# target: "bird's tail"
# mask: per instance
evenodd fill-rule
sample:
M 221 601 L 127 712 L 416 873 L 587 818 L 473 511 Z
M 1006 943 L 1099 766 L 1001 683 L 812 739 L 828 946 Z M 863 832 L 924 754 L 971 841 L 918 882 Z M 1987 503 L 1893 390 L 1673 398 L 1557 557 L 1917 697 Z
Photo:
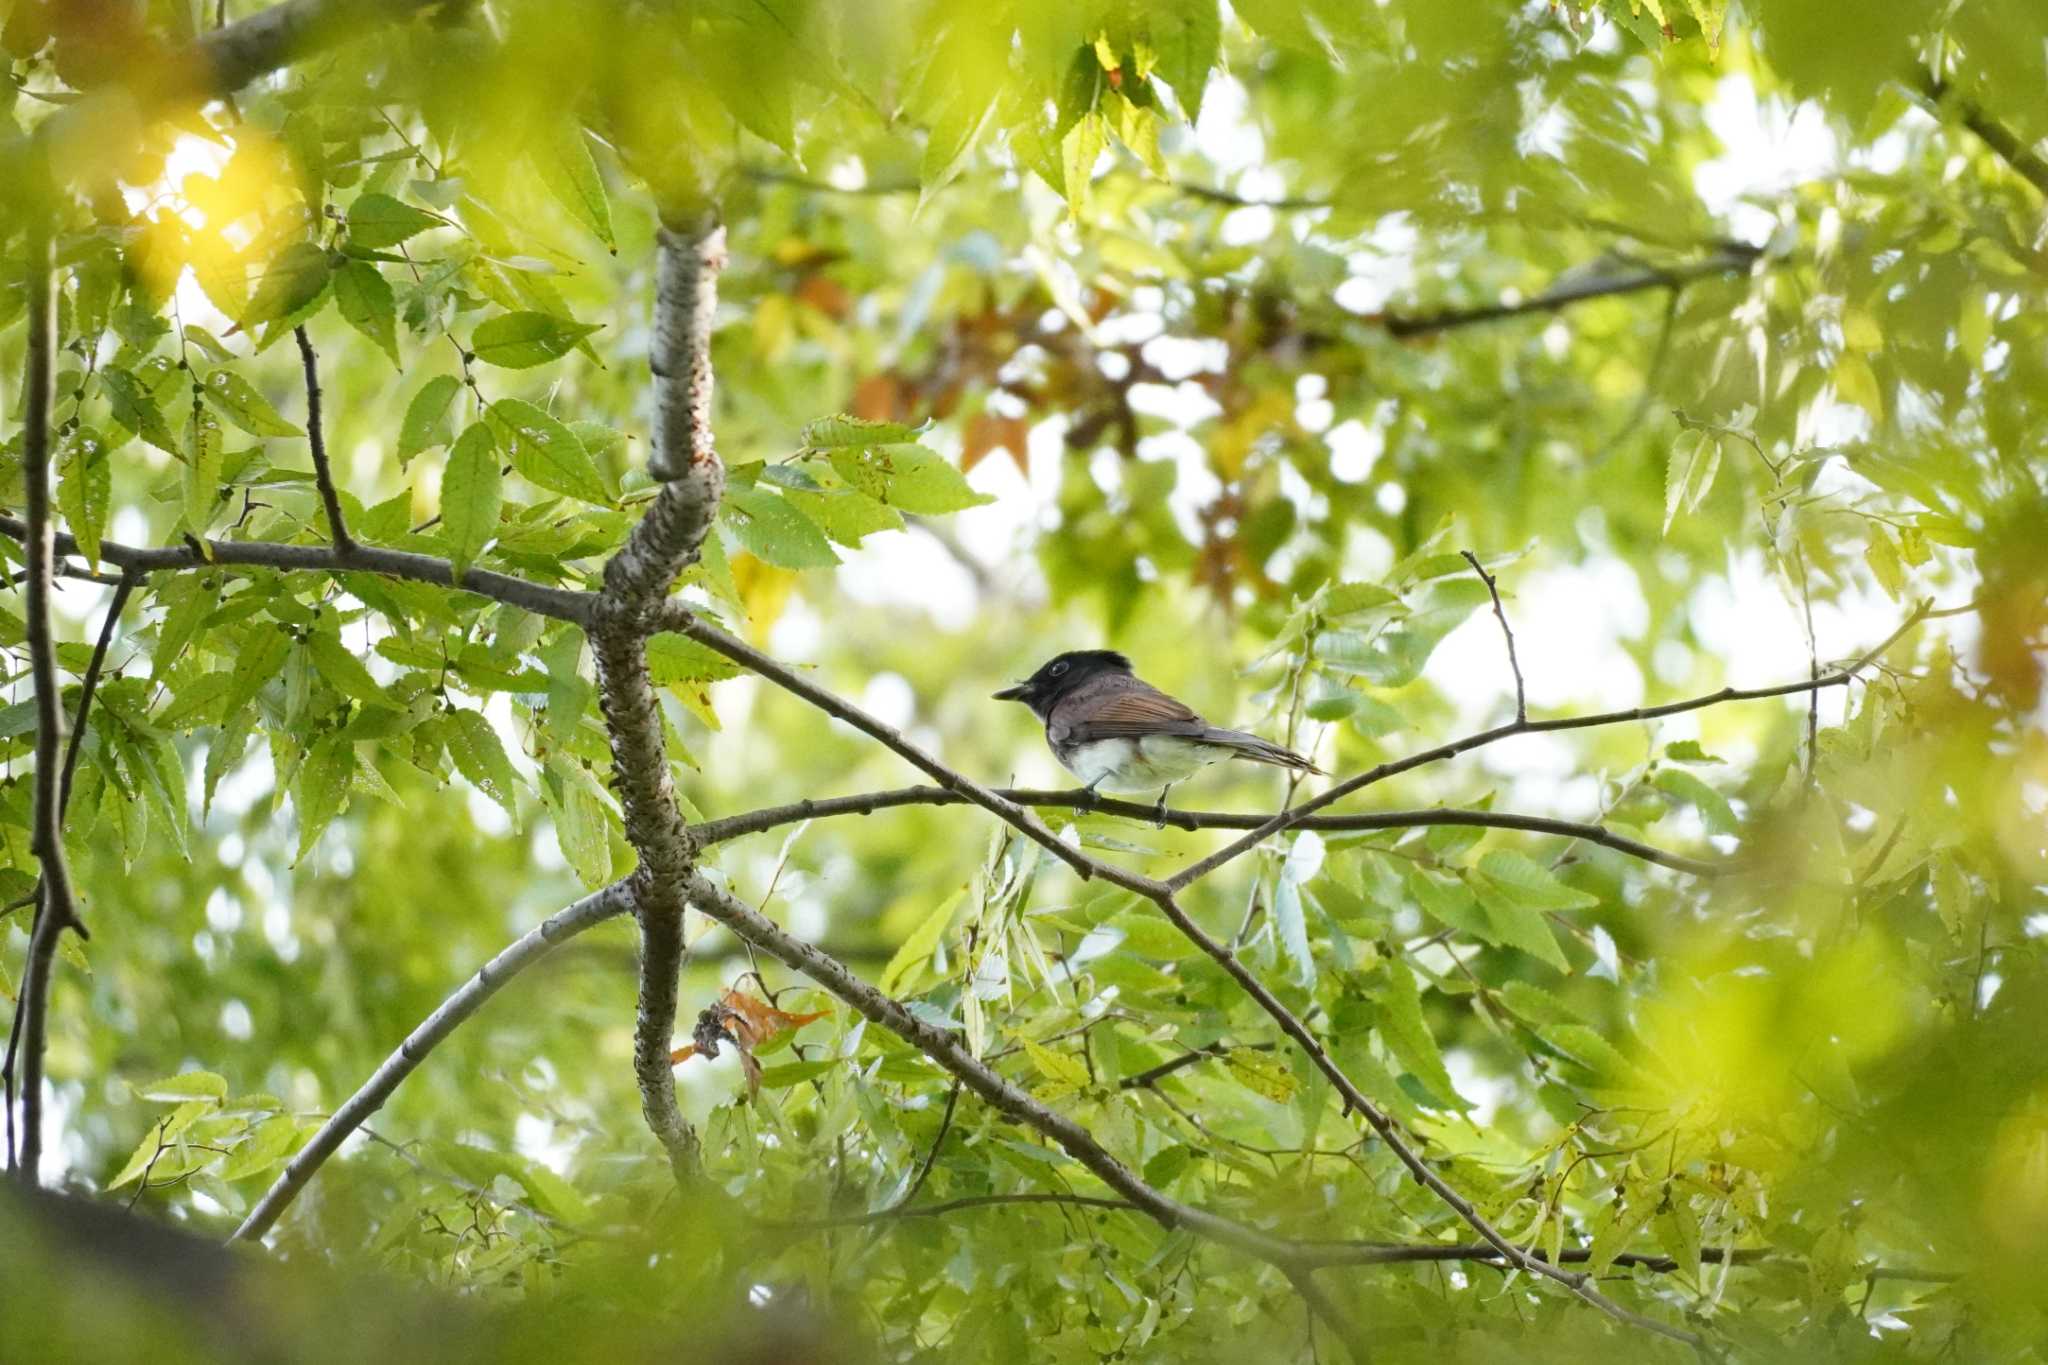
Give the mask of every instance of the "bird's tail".
M 1232 749 L 1233 756 L 1271 765 L 1322 776 L 1324 772 L 1307 759 L 1285 748 L 1248 733 L 1211 727 L 1201 737 L 1205 742 Z

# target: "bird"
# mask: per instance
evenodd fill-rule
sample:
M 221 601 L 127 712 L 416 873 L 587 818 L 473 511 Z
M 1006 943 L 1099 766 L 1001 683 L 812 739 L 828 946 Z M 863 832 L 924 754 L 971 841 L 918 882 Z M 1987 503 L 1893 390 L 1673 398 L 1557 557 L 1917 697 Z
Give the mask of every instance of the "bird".
M 992 693 L 992 699 L 1024 703 L 1044 723 L 1047 740 L 1058 762 L 1082 781 L 1091 797 L 1102 787 L 1114 792 L 1144 792 L 1159 788 L 1156 821 L 1164 827 L 1167 797 L 1172 787 L 1210 764 L 1229 758 L 1241 758 L 1308 774 L 1323 774 L 1310 760 L 1255 735 L 1210 725 L 1188 706 L 1136 676 L 1129 657 L 1110 649 L 1067 651 L 1047 661 L 1026 680 Z

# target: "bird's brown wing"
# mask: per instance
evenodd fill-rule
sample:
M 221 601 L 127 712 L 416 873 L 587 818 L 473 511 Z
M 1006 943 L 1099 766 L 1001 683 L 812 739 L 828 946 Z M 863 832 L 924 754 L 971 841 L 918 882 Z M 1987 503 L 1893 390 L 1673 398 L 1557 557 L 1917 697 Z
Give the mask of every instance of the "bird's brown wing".
M 1059 739 L 1069 743 L 1085 744 L 1106 739 L 1162 734 L 1198 734 L 1208 728 L 1195 711 L 1176 699 L 1142 683 L 1136 687 L 1125 686 L 1107 697 L 1078 695 L 1059 708 L 1066 714 L 1055 717 L 1065 732 Z

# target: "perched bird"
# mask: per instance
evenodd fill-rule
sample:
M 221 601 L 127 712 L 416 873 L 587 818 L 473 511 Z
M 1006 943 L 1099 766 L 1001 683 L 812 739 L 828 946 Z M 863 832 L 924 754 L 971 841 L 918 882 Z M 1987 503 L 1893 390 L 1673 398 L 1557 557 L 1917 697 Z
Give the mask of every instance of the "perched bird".
M 1212 726 L 1186 705 L 1135 676 L 1127 656 L 1107 649 L 1066 652 L 1045 663 L 1027 680 L 994 693 L 994 699 L 1024 702 L 1044 722 L 1047 740 L 1057 760 L 1084 783 L 1090 794 L 1101 788 L 1125 792 L 1160 790 L 1157 815 L 1162 826 L 1170 787 L 1208 765 L 1229 758 L 1241 758 L 1316 775 L 1322 771 L 1305 758 L 1251 734 Z

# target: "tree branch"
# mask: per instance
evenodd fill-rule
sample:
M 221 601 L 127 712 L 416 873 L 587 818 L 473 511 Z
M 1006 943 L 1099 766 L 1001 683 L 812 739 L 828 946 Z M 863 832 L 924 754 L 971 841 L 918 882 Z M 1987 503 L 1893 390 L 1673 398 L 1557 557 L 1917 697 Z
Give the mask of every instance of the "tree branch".
M 1180 1203 L 1155 1189 L 1103 1147 L 1082 1124 L 1046 1106 L 972 1055 L 952 1032 L 922 1020 L 816 948 L 792 936 L 733 895 L 692 870 L 686 888 L 690 903 L 744 940 L 813 981 L 872 1022 L 904 1039 L 965 1085 L 998 1112 L 1045 1135 L 1136 1208 L 1167 1227 L 1179 1227 L 1282 1267 L 1297 1263 L 1296 1245 L 1218 1215 Z
M 717 277 L 726 260 L 724 229 L 711 223 L 686 234 L 666 225 L 659 230 L 652 367 L 656 410 L 649 474 L 662 483 L 648 511 L 604 569 L 604 586 L 590 607 L 588 629 L 626 836 L 640 858 L 633 882 L 642 949 L 634 1037 L 634 1067 L 644 1118 L 666 1151 L 678 1184 L 693 1183 L 700 1168 L 699 1141 L 678 1107 L 671 1061 L 680 969 L 684 961 L 685 879 L 694 872 L 696 847 L 676 801 L 667 755 L 665 723 L 646 660 L 646 607 L 666 596 L 677 575 L 696 559 L 715 516 L 726 476 L 710 437 L 711 348 Z
M 259 1240 L 349 1135 L 376 1113 L 430 1052 L 472 1016 L 514 976 L 541 960 L 560 944 L 603 921 L 631 909 L 631 890 L 624 881 L 605 888 L 553 914 L 496 954 L 405 1037 L 399 1045 L 291 1160 L 228 1240 Z
M 1521 830 L 1595 843 L 1651 863 L 1701 877 L 1722 876 L 1731 869 L 1726 862 L 1690 858 L 1617 834 L 1599 825 L 1547 817 L 1459 808 L 1428 808 L 1314 816 L 1298 821 L 1296 828 L 1338 832 L 1457 826 Z M 809 799 L 699 823 L 692 831 L 701 848 L 799 821 L 913 806 L 945 806 L 971 804 L 968 796 L 936 786 L 914 786 L 861 794 Z M 1021 806 L 1080 809 L 1091 814 L 1115 815 L 1157 826 L 1161 820 L 1155 806 L 1089 795 L 1084 790 L 1058 791 L 995 787 L 992 794 Z M 1271 817 L 1262 814 L 1168 809 L 1163 824 L 1185 830 L 1257 828 Z
M 478 568 L 467 569 L 457 585 L 448 559 L 356 543 L 346 560 L 331 546 L 257 541 L 207 540 L 174 547 L 138 547 L 102 541 L 99 558 L 136 574 L 244 567 L 281 571 L 366 572 L 449 587 L 516 606 L 546 617 L 587 625 L 596 594 L 544 585 L 522 578 Z M 27 522 L 0 514 L 0 534 L 25 543 L 28 533 Z M 81 552 L 72 536 L 60 533 L 55 538 L 57 553 L 71 556 Z
M 2048 196 L 2048 159 L 2022 141 L 2014 132 L 1967 98 L 1958 97 L 1952 103 L 1963 125 L 2010 167 L 2044 196 Z M 1938 109 L 1952 92 L 1948 83 L 1933 71 L 1925 71 L 1916 88 Z
M 1294 827 L 1319 810 L 1359 790 L 1393 776 L 1521 734 L 1589 728 L 1654 719 L 1726 703 L 1806 693 L 1817 689 L 1844 685 L 1924 619 L 1931 605 L 1923 601 L 1888 638 L 1847 665 L 1820 677 L 1755 689 L 1723 688 L 1716 692 L 1652 707 L 1543 720 L 1511 722 L 1377 766 L 1338 783 L 1317 796 L 1267 820 L 1240 839 L 1186 867 L 1164 883 L 1176 892 L 1253 848 L 1272 834 Z
M 301 353 L 307 401 L 307 430 L 317 487 L 323 504 L 337 557 L 344 561 L 352 559 L 355 543 L 347 528 L 333 477 L 325 444 L 322 420 L 322 390 L 319 382 L 318 361 L 305 325 L 294 327 L 294 335 Z
M 961 800 L 987 809 L 1062 860 L 1084 879 L 1098 878 L 1150 897 L 1162 888 L 1160 882 L 1093 858 L 1061 840 L 1024 807 L 968 779 L 930 755 L 889 726 L 696 615 L 681 601 L 663 602 L 654 614 L 659 628 L 675 631 L 703 644 L 873 738 L 926 773 Z
M 54 573 L 54 538 L 50 500 L 51 414 L 57 324 L 53 251 L 54 197 L 46 193 L 30 193 L 26 239 L 27 353 L 22 444 L 27 506 L 26 632 L 30 649 L 37 717 L 33 803 L 32 849 L 41 866 L 41 887 L 18 999 L 21 1076 L 21 1147 L 17 1175 L 36 1184 L 42 1148 L 42 1088 L 49 991 L 58 939 L 68 929 L 87 935 L 78 915 L 63 839 L 60 799 L 64 723 L 49 607 Z M 34 188 L 44 190 L 48 183 L 39 176 Z
M 1726 243 L 1716 252 L 1697 261 L 1673 267 L 1640 267 L 1614 274 L 1593 274 L 1580 280 L 1555 285 L 1534 297 L 1516 302 L 1443 310 L 1422 314 L 1381 313 L 1365 320 L 1378 322 L 1393 337 L 1407 339 L 1493 321 L 1539 313 L 1555 313 L 1580 302 L 1655 289 L 1677 289 L 1701 279 L 1717 275 L 1748 272 L 1759 257 L 1760 249 L 1737 243 Z
M 1460 552 L 1471 565 L 1485 586 L 1491 599 L 1494 613 L 1501 627 L 1505 639 L 1508 658 L 1515 686 L 1516 712 L 1516 723 L 1526 723 L 1527 715 L 1524 679 L 1520 669 L 1513 635 L 1498 592 L 1496 579 L 1486 571 L 1474 552 L 1468 549 Z

